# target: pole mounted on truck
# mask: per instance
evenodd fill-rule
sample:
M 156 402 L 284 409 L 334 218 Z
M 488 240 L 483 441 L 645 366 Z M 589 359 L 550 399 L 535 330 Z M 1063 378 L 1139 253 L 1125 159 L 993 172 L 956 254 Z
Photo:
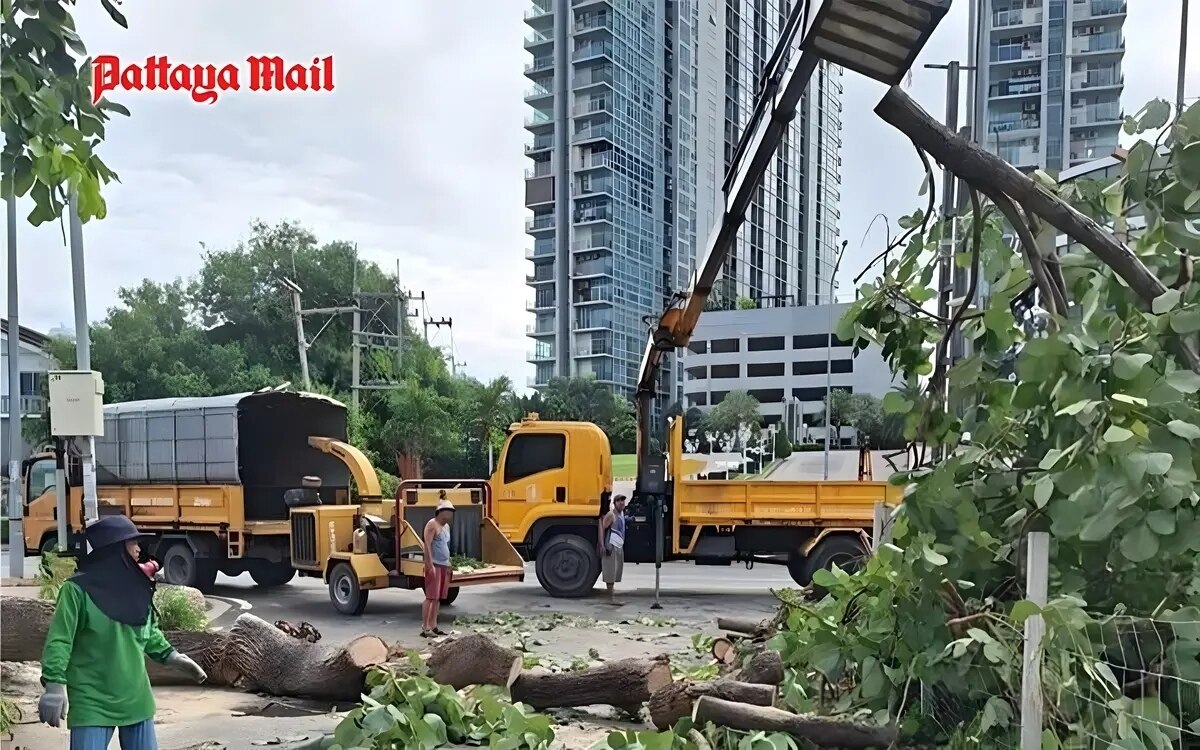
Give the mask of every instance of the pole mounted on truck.
M 952 0 L 799 0 L 792 10 L 773 53 L 764 68 L 755 105 L 740 138 L 723 185 L 725 208 L 709 236 L 704 254 L 687 291 L 677 294 L 651 330 L 645 349 L 636 390 L 637 440 L 637 479 L 635 493 L 647 499 L 656 517 L 656 600 L 662 555 L 662 522 L 665 491 L 663 458 L 650 455 L 649 437 L 651 413 L 664 354 L 688 346 L 698 320 L 736 238 L 755 193 L 790 124 L 814 71 L 822 59 L 892 86 L 899 84 L 948 10 Z

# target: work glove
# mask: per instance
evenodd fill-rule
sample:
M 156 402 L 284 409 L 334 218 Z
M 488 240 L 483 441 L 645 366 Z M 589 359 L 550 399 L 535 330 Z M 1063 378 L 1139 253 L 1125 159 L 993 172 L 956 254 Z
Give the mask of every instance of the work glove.
M 67 716 L 67 698 L 65 685 L 48 682 L 45 686 L 45 691 L 40 698 L 38 705 L 38 713 L 40 721 L 52 727 L 58 727 Z
M 166 659 L 165 664 L 188 674 L 195 679 L 197 683 L 204 683 L 207 679 L 207 674 L 196 662 L 186 655 L 178 651 L 175 651 Z

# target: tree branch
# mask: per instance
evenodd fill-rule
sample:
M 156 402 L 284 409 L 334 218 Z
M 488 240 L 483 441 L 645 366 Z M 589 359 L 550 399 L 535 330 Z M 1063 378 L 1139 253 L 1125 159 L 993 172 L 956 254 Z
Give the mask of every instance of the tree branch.
M 1111 233 L 1003 160 L 958 136 L 939 123 L 898 87 L 893 86 L 875 108 L 876 114 L 904 134 L 943 165 L 993 198 L 998 193 L 1002 193 L 1029 209 L 1077 242 L 1086 247 L 1112 269 L 1147 306 L 1168 290 L 1167 286 L 1153 274 L 1129 248 Z M 1200 374 L 1200 355 L 1186 342 L 1180 340 L 1177 353 L 1187 367 Z
M 997 191 L 988 196 L 997 206 L 1017 233 L 1021 249 L 1036 286 L 1041 293 L 1042 301 L 1048 308 L 1057 326 L 1057 320 L 1062 319 L 1066 313 L 1065 303 L 1060 305 L 1059 297 L 1050 278 L 1034 237 L 1019 210 L 1005 193 Z

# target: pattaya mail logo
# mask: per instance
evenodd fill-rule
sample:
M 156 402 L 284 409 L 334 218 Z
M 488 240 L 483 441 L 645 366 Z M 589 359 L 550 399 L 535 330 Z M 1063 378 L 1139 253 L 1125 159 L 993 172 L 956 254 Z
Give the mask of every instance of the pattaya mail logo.
M 108 92 L 118 90 L 140 92 L 146 90 L 187 91 L 195 103 L 215 104 L 222 93 L 242 91 L 244 87 L 253 92 L 287 91 L 292 92 L 332 92 L 335 86 L 333 56 L 314 57 L 311 64 L 289 64 L 281 56 L 250 56 L 243 65 L 174 64 L 165 56 L 151 56 L 142 63 L 124 63 L 115 55 L 101 55 L 93 60 L 93 103 L 97 102 Z

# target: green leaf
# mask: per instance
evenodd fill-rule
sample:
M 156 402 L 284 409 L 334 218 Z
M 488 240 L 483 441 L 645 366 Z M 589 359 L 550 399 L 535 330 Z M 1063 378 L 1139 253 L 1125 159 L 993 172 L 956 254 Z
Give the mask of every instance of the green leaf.
M 1178 310 L 1172 314 L 1170 323 L 1173 331 L 1180 334 L 1188 334 L 1200 331 L 1200 309 L 1193 307 L 1188 309 Z
M 1034 602 L 1027 600 L 1020 600 L 1014 604 L 1009 616 L 1012 621 L 1017 625 L 1022 625 L 1027 618 L 1041 612 L 1041 608 Z
M 1154 313 L 1159 315 L 1167 313 L 1176 307 L 1180 301 L 1181 295 L 1180 291 L 1175 289 L 1168 289 L 1153 300 L 1151 306 Z
M 1148 401 L 1144 398 L 1138 397 L 1123 393 L 1115 393 L 1110 397 L 1116 401 L 1136 406 L 1148 406 Z
M 1200 375 L 1190 370 L 1177 370 L 1165 376 L 1165 382 L 1175 390 L 1185 394 L 1193 394 L 1200 391 Z
M 1120 543 L 1120 550 L 1125 557 L 1132 562 L 1143 562 L 1152 558 L 1158 553 L 1159 547 L 1158 538 L 1146 524 L 1139 524 L 1125 534 Z
M 1044 471 L 1048 471 L 1052 469 L 1062 457 L 1065 451 L 1058 449 L 1050 449 L 1039 463 L 1039 468 Z
M 1148 103 L 1139 114 L 1137 123 L 1139 132 L 1144 132 L 1148 130 L 1156 130 L 1166 125 L 1170 120 L 1172 109 L 1171 104 L 1163 99 L 1155 99 Z
M 1146 473 L 1153 475 L 1162 475 L 1167 473 L 1170 469 L 1173 463 L 1173 458 L 1172 454 L 1163 452 L 1146 453 Z
M 926 546 L 923 551 L 924 559 L 936 567 L 946 566 L 949 562 L 947 558 L 930 547 Z
M 812 582 L 816 585 L 826 589 L 829 589 L 838 585 L 838 580 L 834 574 L 829 570 L 825 568 L 820 568 L 812 574 Z
M 886 414 L 902 414 L 910 412 L 915 404 L 912 401 L 904 397 L 904 395 L 898 391 L 889 391 L 884 396 L 881 403 L 881 407 Z
M 1172 434 L 1190 441 L 1200 438 L 1200 428 L 1194 424 L 1175 419 L 1167 422 L 1167 428 Z
M 1132 380 L 1139 374 L 1147 363 L 1151 361 L 1152 355 L 1145 353 L 1130 354 L 1122 353 L 1117 353 L 1114 357 L 1113 370 L 1116 376 L 1124 380 Z
M 1038 508 L 1044 508 L 1052 496 L 1054 489 L 1053 481 L 1048 477 L 1042 477 L 1034 485 L 1034 497 L 1035 503 Z
M 1089 399 L 1085 399 L 1073 403 L 1063 408 L 1056 412 L 1056 416 L 1070 415 L 1073 416 L 1085 411 L 1091 411 L 1098 402 Z
M 1156 509 L 1147 514 L 1146 519 L 1147 526 L 1155 533 L 1161 536 L 1168 536 L 1174 534 L 1176 529 L 1176 514 L 1174 510 Z
M 1133 436 L 1133 432 L 1125 428 L 1114 425 L 1110 425 L 1101 438 L 1108 443 L 1118 443 L 1126 441 Z

